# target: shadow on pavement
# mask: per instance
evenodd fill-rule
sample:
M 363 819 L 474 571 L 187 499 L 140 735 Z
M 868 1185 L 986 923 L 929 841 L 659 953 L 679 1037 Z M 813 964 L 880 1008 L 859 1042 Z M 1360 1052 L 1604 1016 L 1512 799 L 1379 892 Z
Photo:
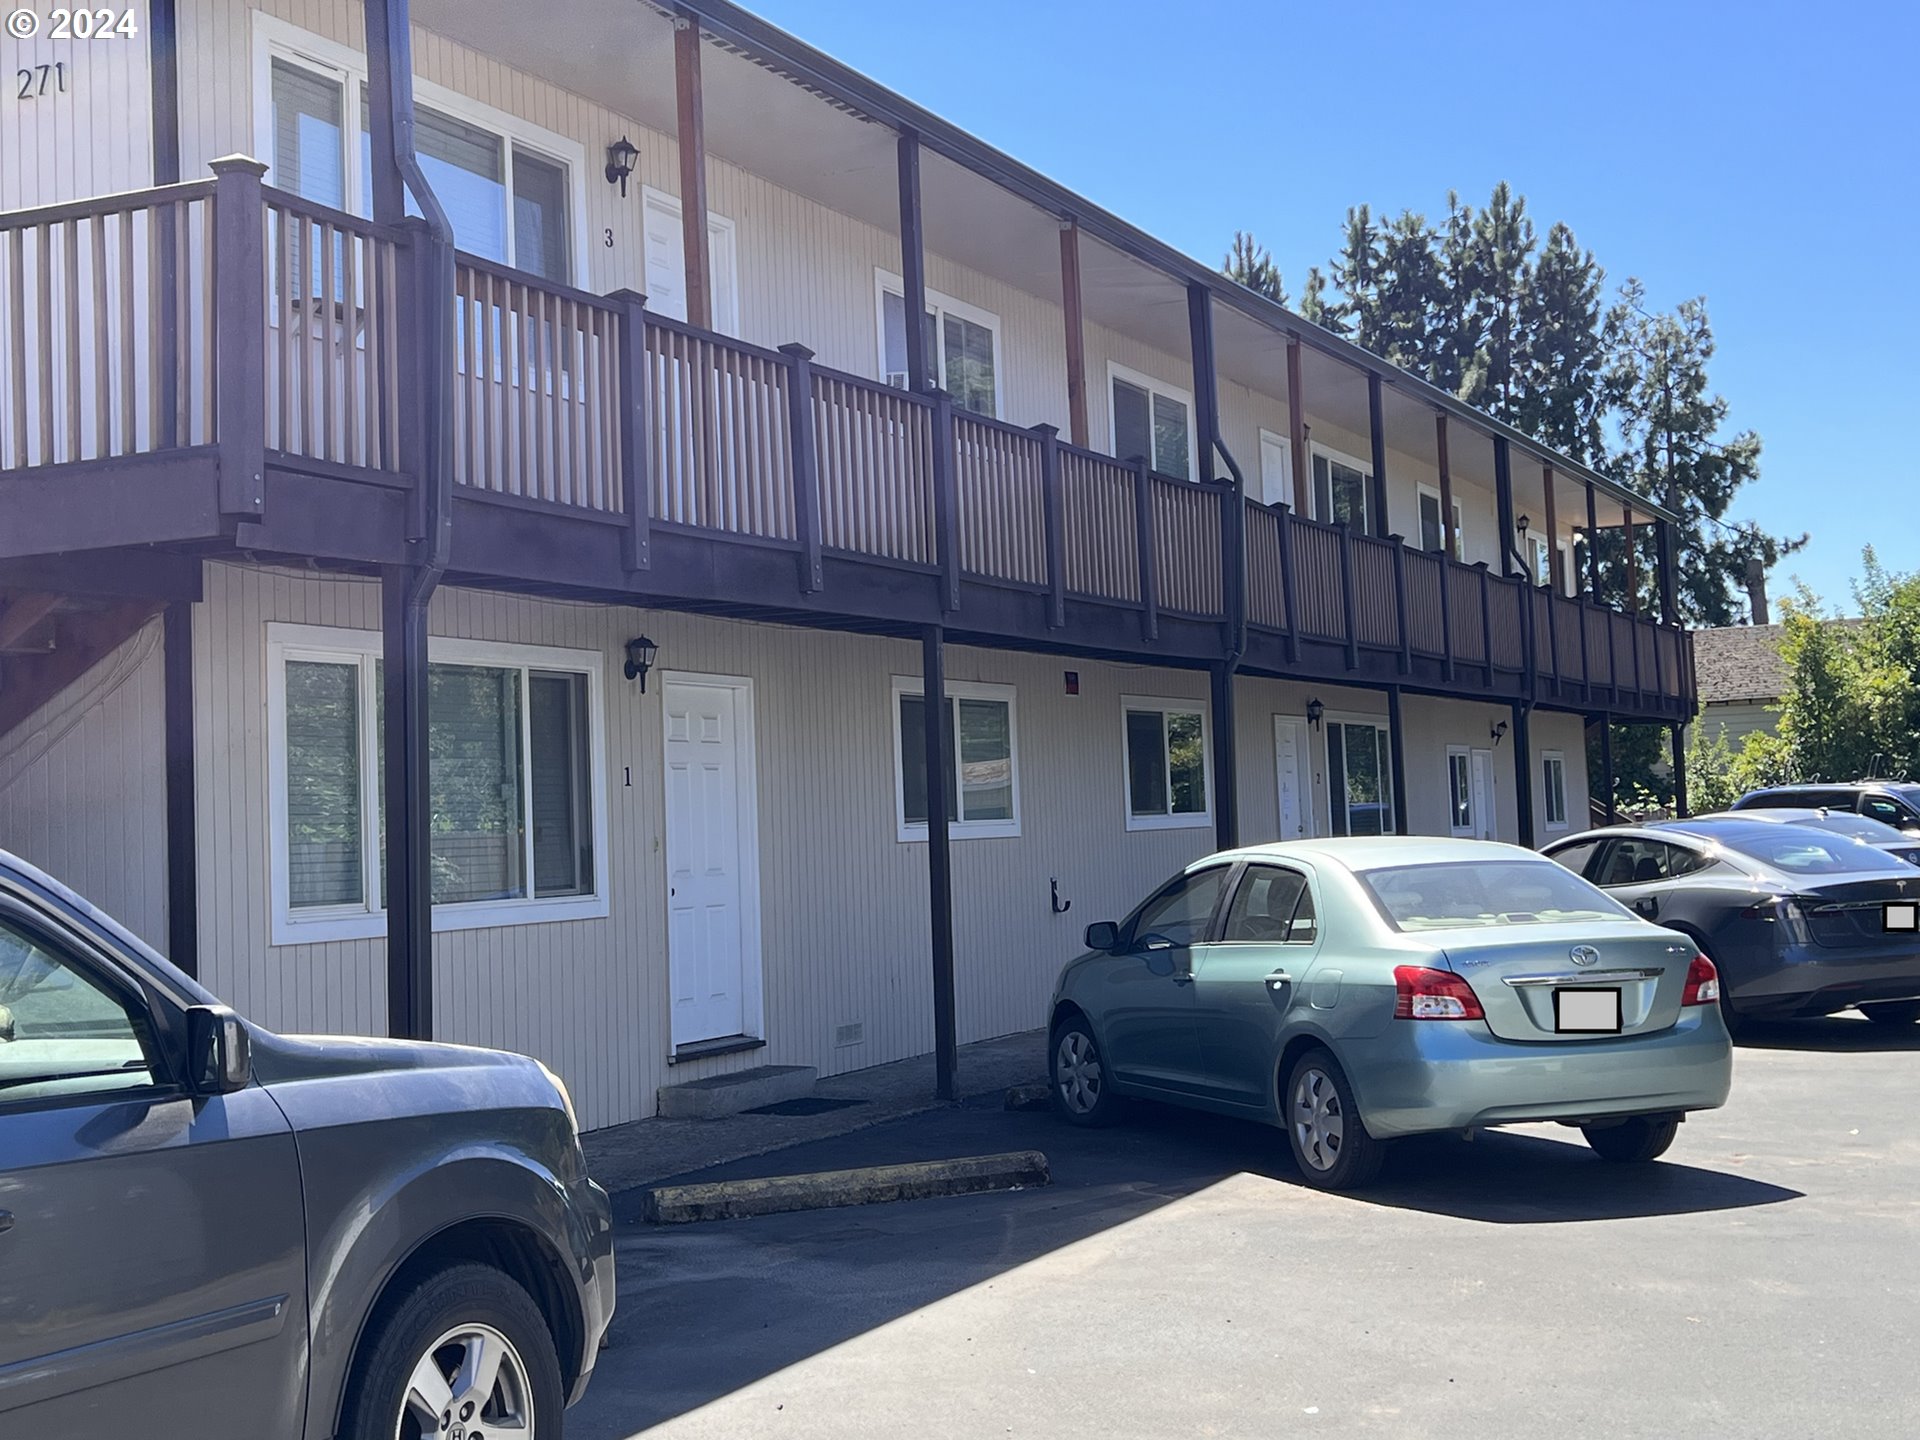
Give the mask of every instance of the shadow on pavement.
M 1852 1011 L 1820 1018 L 1752 1023 L 1737 1039 L 1736 1048 L 1845 1053 L 1920 1053 L 1920 1022 L 1903 1025 L 1879 1025 Z

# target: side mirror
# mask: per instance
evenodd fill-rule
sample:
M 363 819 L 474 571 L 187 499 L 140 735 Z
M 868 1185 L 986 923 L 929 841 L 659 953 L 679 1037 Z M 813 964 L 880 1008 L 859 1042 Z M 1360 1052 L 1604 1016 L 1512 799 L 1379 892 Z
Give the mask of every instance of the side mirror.
M 187 1011 L 189 1086 L 198 1095 L 226 1094 L 243 1089 L 251 1080 L 250 1034 L 245 1024 L 236 1013 L 226 1006 L 195 1006 Z
M 1099 921 L 1087 925 L 1084 934 L 1084 941 L 1089 950 L 1108 952 L 1115 950 L 1119 944 L 1119 927 L 1115 921 Z

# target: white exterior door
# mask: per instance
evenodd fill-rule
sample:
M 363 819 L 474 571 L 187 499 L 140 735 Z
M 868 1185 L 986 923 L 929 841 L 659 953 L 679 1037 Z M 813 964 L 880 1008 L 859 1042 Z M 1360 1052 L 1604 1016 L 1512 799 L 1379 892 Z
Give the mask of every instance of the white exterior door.
M 1491 751 L 1484 749 L 1474 749 L 1471 753 L 1472 812 L 1476 838 L 1490 840 L 1496 838 L 1496 820 L 1492 784 Z
M 1300 740 L 1299 721 L 1275 716 L 1275 756 L 1280 840 L 1289 840 L 1308 837 L 1312 834 L 1311 788 L 1306 779 L 1305 752 Z
M 758 1021 L 759 961 L 756 867 L 752 857 L 754 819 L 749 692 L 733 685 L 670 681 L 664 686 L 666 859 L 668 887 L 668 940 L 671 984 L 671 1038 L 674 1046 L 751 1033 Z
M 684 234 L 680 204 L 676 198 L 648 187 L 643 192 L 643 236 L 647 308 L 682 322 L 688 318 Z M 726 335 L 738 335 L 739 317 L 735 231 L 731 219 L 709 213 L 709 280 L 713 330 Z

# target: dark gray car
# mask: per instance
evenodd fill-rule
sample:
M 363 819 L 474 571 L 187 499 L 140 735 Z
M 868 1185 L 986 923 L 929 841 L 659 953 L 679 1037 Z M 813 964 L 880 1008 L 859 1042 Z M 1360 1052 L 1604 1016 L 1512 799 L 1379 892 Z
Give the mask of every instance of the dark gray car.
M 1720 971 L 1720 1002 L 1730 1030 L 1746 1021 L 1825 1015 L 1856 1005 L 1874 1022 L 1904 1025 L 1920 1018 L 1920 935 L 1885 930 L 1886 905 L 1920 900 L 1920 876 L 1910 864 L 1865 842 L 1803 826 L 1730 815 L 1601 829 L 1547 846 L 1545 853 L 1659 925 L 1691 935 Z
M 481 1049 L 380 1040 L 283 1038 L 249 1025 L 129 933 L 51 879 L 0 851 L 0 1438 L 86 1440 L 120 1433 L 185 1440 L 487 1440 L 560 1434 L 563 1408 L 583 1391 L 615 1304 L 610 1205 L 586 1171 L 566 1090 L 537 1061 Z
M 1856 812 L 1910 834 L 1920 835 L 1920 784 L 1904 781 L 1870 780 L 1844 783 L 1809 783 L 1768 787 L 1747 792 L 1734 801 L 1730 809 L 1740 811 L 1767 808 L 1821 808 Z

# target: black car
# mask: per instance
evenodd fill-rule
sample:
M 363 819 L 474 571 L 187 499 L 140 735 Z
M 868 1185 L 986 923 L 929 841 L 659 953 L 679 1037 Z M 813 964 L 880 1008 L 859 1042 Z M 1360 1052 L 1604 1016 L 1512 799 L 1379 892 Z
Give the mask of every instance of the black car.
M 1856 812 L 1908 833 L 1920 835 L 1920 784 L 1904 781 L 1870 780 L 1846 783 L 1812 783 L 1769 787 L 1746 792 L 1729 807 L 1735 811 L 1765 808 L 1817 808 Z
M 1920 902 L 1920 878 L 1912 865 L 1865 842 L 1799 825 L 1727 815 L 1594 830 L 1548 846 L 1544 852 L 1646 917 L 1692 937 L 1720 972 L 1722 1009 L 1731 1030 L 1751 1020 L 1819 1016 L 1856 1006 L 1875 1023 L 1906 1024 L 1920 1018 L 1920 935 L 1887 931 L 1887 905 Z

